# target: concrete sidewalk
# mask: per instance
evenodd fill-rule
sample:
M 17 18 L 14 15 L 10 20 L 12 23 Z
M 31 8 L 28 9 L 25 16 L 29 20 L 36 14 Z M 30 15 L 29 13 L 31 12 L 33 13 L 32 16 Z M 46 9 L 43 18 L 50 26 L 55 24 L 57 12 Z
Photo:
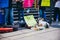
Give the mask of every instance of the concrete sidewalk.
M 18 31 L 10 33 L 2 34 L 0 34 L 0 40 L 60 40 L 60 29 L 58 28 L 50 28 L 48 29 L 39 31 L 35 31 L 28 29 Z
M 29 36 L 22 38 L 17 39 L 20 40 L 60 40 L 60 29 L 57 29 L 53 30 L 41 33 L 40 32 Z

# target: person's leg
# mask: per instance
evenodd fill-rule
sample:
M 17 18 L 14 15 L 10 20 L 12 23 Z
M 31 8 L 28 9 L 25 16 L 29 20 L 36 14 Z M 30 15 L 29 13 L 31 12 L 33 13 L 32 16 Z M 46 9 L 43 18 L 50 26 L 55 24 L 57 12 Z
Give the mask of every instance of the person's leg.
M 60 8 L 58 13 L 59 17 L 59 22 L 60 20 Z
M 56 17 L 58 13 L 58 8 L 55 8 L 54 11 L 54 21 L 56 21 Z
M 42 10 L 40 8 L 39 13 L 39 14 L 42 19 Z
M 18 23 L 20 23 L 20 27 L 25 27 L 24 15 L 24 10 L 20 10 L 20 14 L 19 19 L 20 22 Z
M 56 16 L 57 14 L 56 19 L 56 21 L 58 16 L 58 22 L 60 18 L 59 19 L 60 13 L 59 8 L 56 9 Z
M 45 8 L 44 7 L 40 7 L 41 11 L 42 12 L 41 17 L 44 18 L 44 12 Z

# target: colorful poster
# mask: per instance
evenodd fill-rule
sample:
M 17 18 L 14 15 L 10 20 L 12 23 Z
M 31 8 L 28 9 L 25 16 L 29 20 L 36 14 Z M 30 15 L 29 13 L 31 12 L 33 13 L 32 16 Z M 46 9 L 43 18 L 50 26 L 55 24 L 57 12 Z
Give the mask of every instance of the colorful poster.
M 36 20 L 35 20 L 33 15 L 28 15 L 30 16 L 24 16 L 25 21 L 28 26 L 35 26 L 37 24 Z
M 42 0 L 41 5 L 42 6 L 50 6 L 50 0 Z

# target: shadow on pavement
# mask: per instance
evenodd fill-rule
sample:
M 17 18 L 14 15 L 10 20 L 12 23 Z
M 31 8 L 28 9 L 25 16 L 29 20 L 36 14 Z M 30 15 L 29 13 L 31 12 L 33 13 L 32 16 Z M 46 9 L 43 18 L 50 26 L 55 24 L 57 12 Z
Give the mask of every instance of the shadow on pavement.
M 51 25 L 51 27 L 58 28 L 60 28 L 60 22 L 53 22 Z

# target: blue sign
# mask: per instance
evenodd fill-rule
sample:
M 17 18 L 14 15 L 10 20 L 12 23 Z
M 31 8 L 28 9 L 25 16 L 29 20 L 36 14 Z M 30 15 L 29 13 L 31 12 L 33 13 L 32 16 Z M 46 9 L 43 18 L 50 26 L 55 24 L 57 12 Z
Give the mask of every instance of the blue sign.
M 0 8 L 4 8 L 9 6 L 9 0 L 0 0 Z

